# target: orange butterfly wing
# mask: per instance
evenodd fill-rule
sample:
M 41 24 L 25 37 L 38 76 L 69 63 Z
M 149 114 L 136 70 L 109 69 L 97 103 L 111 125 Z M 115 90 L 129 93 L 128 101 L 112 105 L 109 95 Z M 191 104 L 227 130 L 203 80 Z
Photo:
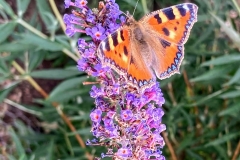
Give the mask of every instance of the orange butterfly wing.
M 130 39 L 131 39 L 128 27 L 122 27 L 112 34 L 108 35 L 108 37 L 100 43 L 97 53 L 101 61 L 104 66 L 109 66 L 115 70 L 118 74 L 122 75 L 128 80 L 129 84 L 136 87 L 141 89 L 145 88 L 153 82 L 155 78 L 149 68 L 144 62 L 145 61 L 141 61 L 141 55 L 137 55 L 139 59 L 133 59 L 133 49 L 130 47 L 133 45 Z M 139 53 L 134 53 L 137 54 L 141 54 Z
M 108 35 L 108 37 L 100 43 L 97 53 L 100 59 L 104 66 L 109 66 L 122 75 L 126 72 L 130 61 L 130 47 L 129 42 L 130 44 L 129 34 L 128 30 L 121 28 L 112 34 Z
M 153 12 L 144 17 L 140 20 L 143 24 L 147 25 L 153 31 L 156 36 L 157 34 L 161 43 L 161 48 L 163 48 L 163 55 L 155 55 L 158 60 L 159 64 L 159 69 L 154 69 L 159 79 L 164 79 L 169 77 L 175 73 L 179 73 L 180 65 L 184 57 L 184 45 L 189 37 L 190 31 L 193 25 L 197 20 L 197 12 L 198 8 L 195 4 L 189 3 L 185 3 L 177 5 Z

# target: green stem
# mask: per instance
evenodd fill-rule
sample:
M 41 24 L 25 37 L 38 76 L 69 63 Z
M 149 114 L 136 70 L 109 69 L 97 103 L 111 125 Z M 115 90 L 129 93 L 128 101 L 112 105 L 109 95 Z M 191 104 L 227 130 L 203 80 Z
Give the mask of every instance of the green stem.
M 147 1 L 145 0 L 141 0 L 143 8 L 144 14 L 150 13 L 149 12 L 149 11 L 147 7 Z
M 38 30 L 33 27 L 23 20 L 22 19 L 18 19 L 17 22 L 32 32 L 40 37 L 44 38 L 45 39 L 49 38 L 48 37 Z
M 66 26 L 63 21 L 63 19 L 60 13 L 59 14 L 59 10 L 57 8 L 56 4 L 54 0 L 49 0 L 50 5 L 54 13 L 57 18 L 57 19 L 59 22 L 63 31 L 65 32 L 66 28 Z
M 42 113 L 40 112 L 35 111 L 27 108 L 10 100 L 9 99 L 5 99 L 4 102 L 21 110 L 25 112 L 39 116 L 42 116 Z
M 232 0 L 236 8 L 239 13 L 239 17 L 240 15 L 240 8 L 237 2 L 235 1 L 237 0 Z

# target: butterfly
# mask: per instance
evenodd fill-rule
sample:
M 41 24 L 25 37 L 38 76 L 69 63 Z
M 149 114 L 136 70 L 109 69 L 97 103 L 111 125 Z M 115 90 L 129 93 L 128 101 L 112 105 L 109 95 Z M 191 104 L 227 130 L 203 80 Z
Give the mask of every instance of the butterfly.
M 144 90 L 147 88 L 152 86 L 156 81 L 156 77 L 162 80 L 171 76 L 176 73 L 180 73 L 179 71 L 181 63 L 184 57 L 184 45 L 189 37 L 190 31 L 197 19 L 197 12 L 198 8 L 195 4 L 189 3 L 184 3 L 173 6 L 152 12 L 146 15 L 137 22 L 132 16 L 129 17 L 124 25 L 113 33 L 107 36 L 107 38 L 100 43 L 97 50 L 97 54 L 103 66 L 108 66 L 124 77 L 127 81 L 129 85 L 136 87 L 139 90 Z

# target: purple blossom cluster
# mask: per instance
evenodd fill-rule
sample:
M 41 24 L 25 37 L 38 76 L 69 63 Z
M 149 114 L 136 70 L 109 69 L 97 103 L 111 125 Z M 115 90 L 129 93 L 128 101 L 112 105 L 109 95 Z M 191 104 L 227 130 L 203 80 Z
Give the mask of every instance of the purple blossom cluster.
M 65 0 L 65 8 L 72 6 L 75 8 L 70 15 L 65 14 L 63 18 L 67 27 L 66 32 L 67 36 L 72 36 L 78 32 L 85 33 L 93 39 L 89 42 L 84 41 L 86 40 L 80 38 L 78 41 L 78 47 L 82 58 L 78 62 L 78 69 L 87 73 L 92 76 L 96 77 L 100 85 L 93 85 L 89 95 L 95 99 L 96 108 L 92 110 L 90 117 L 92 121 L 92 127 L 91 131 L 96 138 L 96 139 L 86 141 L 87 145 L 96 145 L 105 146 L 109 149 L 106 153 L 102 153 L 101 158 L 108 157 L 118 160 L 125 160 L 129 159 L 134 160 L 146 160 L 150 159 L 165 160 L 165 158 L 162 154 L 161 150 L 165 144 L 163 137 L 159 134 L 167 128 L 162 122 L 162 117 L 164 114 L 162 107 L 165 101 L 158 83 L 148 88 L 144 92 L 139 92 L 136 88 L 129 86 L 126 79 L 122 76 L 117 74 L 115 71 L 108 67 L 103 67 L 96 54 L 99 43 L 107 37 L 107 35 L 112 33 L 126 22 L 126 20 L 115 1 L 116 0 L 106 0 L 103 2 L 99 2 L 99 7 L 94 9 L 87 8 L 87 0 L 76 0 L 73 2 L 70 0 Z

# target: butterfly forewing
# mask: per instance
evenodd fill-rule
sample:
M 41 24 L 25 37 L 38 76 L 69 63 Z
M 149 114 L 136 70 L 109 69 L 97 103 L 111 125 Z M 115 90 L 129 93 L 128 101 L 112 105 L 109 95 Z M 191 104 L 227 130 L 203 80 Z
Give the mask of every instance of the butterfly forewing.
M 148 15 L 144 17 L 140 20 L 145 27 L 147 32 L 152 36 L 151 40 L 154 41 L 148 44 L 153 48 L 153 52 L 155 59 L 154 59 L 152 67 L 156 74 L 159 79 L 163 79 L 167 78 L 176 73 L 179 73 L 179 69 L 182 61 L 184 57 L 184 48 L 183 44 L 187 41 L 191 29 L 193 25 L 197 19 L 197 5 L 189 3 L 184 3 L 153 12 Z M 155 48 L 157 43 L 158 48 Z
M 167 41 L 177 44 L 184 44 L 187 40 L 191 29 L 193 25 L 197 20 L 197 7 L 195 4 L 189 3 L 183 3 L 185 4 L 181 4 L 166 8 L 161 10 L 155 11 L 142 18 L 140 21 L 141 21 L 146 25 L 148 29 L 154 32 Z
M 130 62 L 131 52 L 130 37 L 129 31 L 123 27 L 123 28 L 118 29 L 117 31 L 112 34 L 108 35 L 108 37 L 100 43 L 97 53 L 101 61 L 104 66 L 109 66 L 122 75 L 126 74 Z

